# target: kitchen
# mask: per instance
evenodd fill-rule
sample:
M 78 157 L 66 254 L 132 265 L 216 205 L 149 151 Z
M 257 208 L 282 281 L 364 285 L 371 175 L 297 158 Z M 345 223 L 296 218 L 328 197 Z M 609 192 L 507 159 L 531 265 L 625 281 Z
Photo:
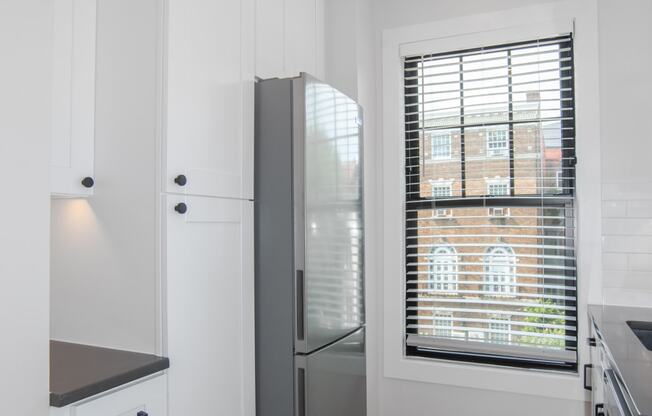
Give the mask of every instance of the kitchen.
M 652 172 L 648 164 L 652 146 L 637 121 L 649 114 L 652 85 L 649 76 L 652 4 L 645 0 L 463 0 L 228 0 L 6 0 L 0 7 L 2 38 L 1 172 L 5 178 L 0 268 L 6 286 L 0 301 L 3 334 L 0 390 L 6 415 L 123 415 L 232 414 L 254 416 L 352 414 L 639 415 L 652 414 L 648 341 L 652 316 Z

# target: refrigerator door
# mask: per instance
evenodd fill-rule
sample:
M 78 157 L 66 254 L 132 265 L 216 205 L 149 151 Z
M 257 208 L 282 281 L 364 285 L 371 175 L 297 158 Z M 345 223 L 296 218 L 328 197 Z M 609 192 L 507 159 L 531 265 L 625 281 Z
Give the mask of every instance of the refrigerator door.
M 308 355 L 296 357 L 296 395 L 295 416 L 366 416 L 366 381 L 365 360 L 364 327 L 349 336 L 323 349 Z
M 293 144 L 295 271 L 295 311 L 297 317 L 295 327 L 295 351 L 302 353 L 313 351 L 339 339 L 364 324 L 363 272 L 363 201 L 362 116 L 360 107 L 353 100 L 326 84 L 304 74 L 293 81 Z

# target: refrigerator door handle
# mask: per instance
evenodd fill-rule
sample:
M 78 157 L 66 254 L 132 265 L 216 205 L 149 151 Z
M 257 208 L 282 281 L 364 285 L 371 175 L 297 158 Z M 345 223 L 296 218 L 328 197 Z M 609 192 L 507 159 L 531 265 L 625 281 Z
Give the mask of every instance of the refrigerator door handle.
M 306 389 L 305 368 L 297 367 L 296 397 L 296 416 L 306 416 Z
M 303 270 L 296 270 L 296 284 L 295 288 L 296 294 L 296 336 L 298 341 L 303 341 L 305 337 L 304 301 L 304 289 L 305 283 L 304 278 L 304 274 Z

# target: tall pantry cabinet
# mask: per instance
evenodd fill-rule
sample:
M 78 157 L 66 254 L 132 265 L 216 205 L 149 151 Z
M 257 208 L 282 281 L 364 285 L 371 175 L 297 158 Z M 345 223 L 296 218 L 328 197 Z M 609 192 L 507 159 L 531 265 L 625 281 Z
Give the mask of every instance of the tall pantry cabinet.
M 162 163 L 162 273 L 164 321 L 164 349 L 170 360 L 168 398 L 170 416 L 196 414 L 254 415 L 253 233 L 253 131 L 255 0 L 166 0 L 163 16 Z
M 255 416 L 253 222 L 253 171 L 254 87 L 255 77 L 279 77 L 295 75 L 302 71 L 321 75 L 319 57 L 324 55 L 318 39 L 323 39 L 322 26 L 321 0 L 283 0 L 282 15 L 261 13 L 261 8 L 278 0 L 165 0 L 162 30 L 161 208 L 162 228 L 161 232 L 164 353 L 170 357 L 168 401 L 170 416 L 209 414 Z M 280 38 L 270 38 L 265 51 L 261 51 L 260 36 L 270 32 L 284 33 Z M 270 66 L 262 57 L 270 55 L 281 63 Z

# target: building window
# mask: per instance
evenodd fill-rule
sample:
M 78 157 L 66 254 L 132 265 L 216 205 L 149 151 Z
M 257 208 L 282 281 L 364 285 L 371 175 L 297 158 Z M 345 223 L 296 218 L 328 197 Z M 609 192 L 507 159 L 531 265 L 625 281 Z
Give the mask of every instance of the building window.
M 498 129 L 488 130 L 486 134 L 486 143 L 487 155 L 492 157 L 507 156 L 509 153 L 509 136 L 507 127 Z
M 494 316 L 489 323 L 488 339 L 493 343 L 507 343 L 511 342 L 511 318 L 507 316 Z
M 467 361 L 532 368 L 577 370 L 577 315 L 575 239 L 575 138 L 573 79 L 573 36 L 569 35 L 503 45 L 487 45 L 477 49 L 404 56 L 404 153 L 404 193 L 405 355 L 410 356 Z M 433 311 L 453 312 L 456 325 L 449 340 L 439 337 L 453 320 L 435 316 Z M 434 158 L 450 156 L 450 137 L 459 148 L 459 156 L 444 163 L 431 163 Z
M 431 290 L 439 292 L 453 292 L 457 291 L 457 256 L 453 247 L 443 246 L 432 248 L 431 255 L 430 272 Z
M 510 189 L 509 180 L 487 180 L 487 195 L 492 196 L 506 196 L 510 194 Z
M 563 172 L 561 171 L 557 171 L 555 175 L 555 180 L 556 184 L 557 192 L 563 192 Z
M 452 183 L 450 182 L 439 181 L 432 184 L 432 196 L 435 198 L 444 198 L 452 196 Z
M 512 248 L 505 246 L 491 247 L 487 252 L 484 259 L 485 275 L 485 282 L 484 289 L 487 294 L 512 294 L 516 293 L 516 287 L 514 286 L 516 281 L 516 273 L 515 269 L 516 259 Z
M 441 160 L 450 159 L 452 154 L 452 147 L 451 132 L 445 132 L 443 133 L 434 133 L 430 135 L 431 145 L 431 158 L 434 160 Z
M 434 337 L 450 338 L 452 337 L 453 321 L 453 317 L 451 313 L 435 311 L 433 315 L 433 330 L 432 332 Z

